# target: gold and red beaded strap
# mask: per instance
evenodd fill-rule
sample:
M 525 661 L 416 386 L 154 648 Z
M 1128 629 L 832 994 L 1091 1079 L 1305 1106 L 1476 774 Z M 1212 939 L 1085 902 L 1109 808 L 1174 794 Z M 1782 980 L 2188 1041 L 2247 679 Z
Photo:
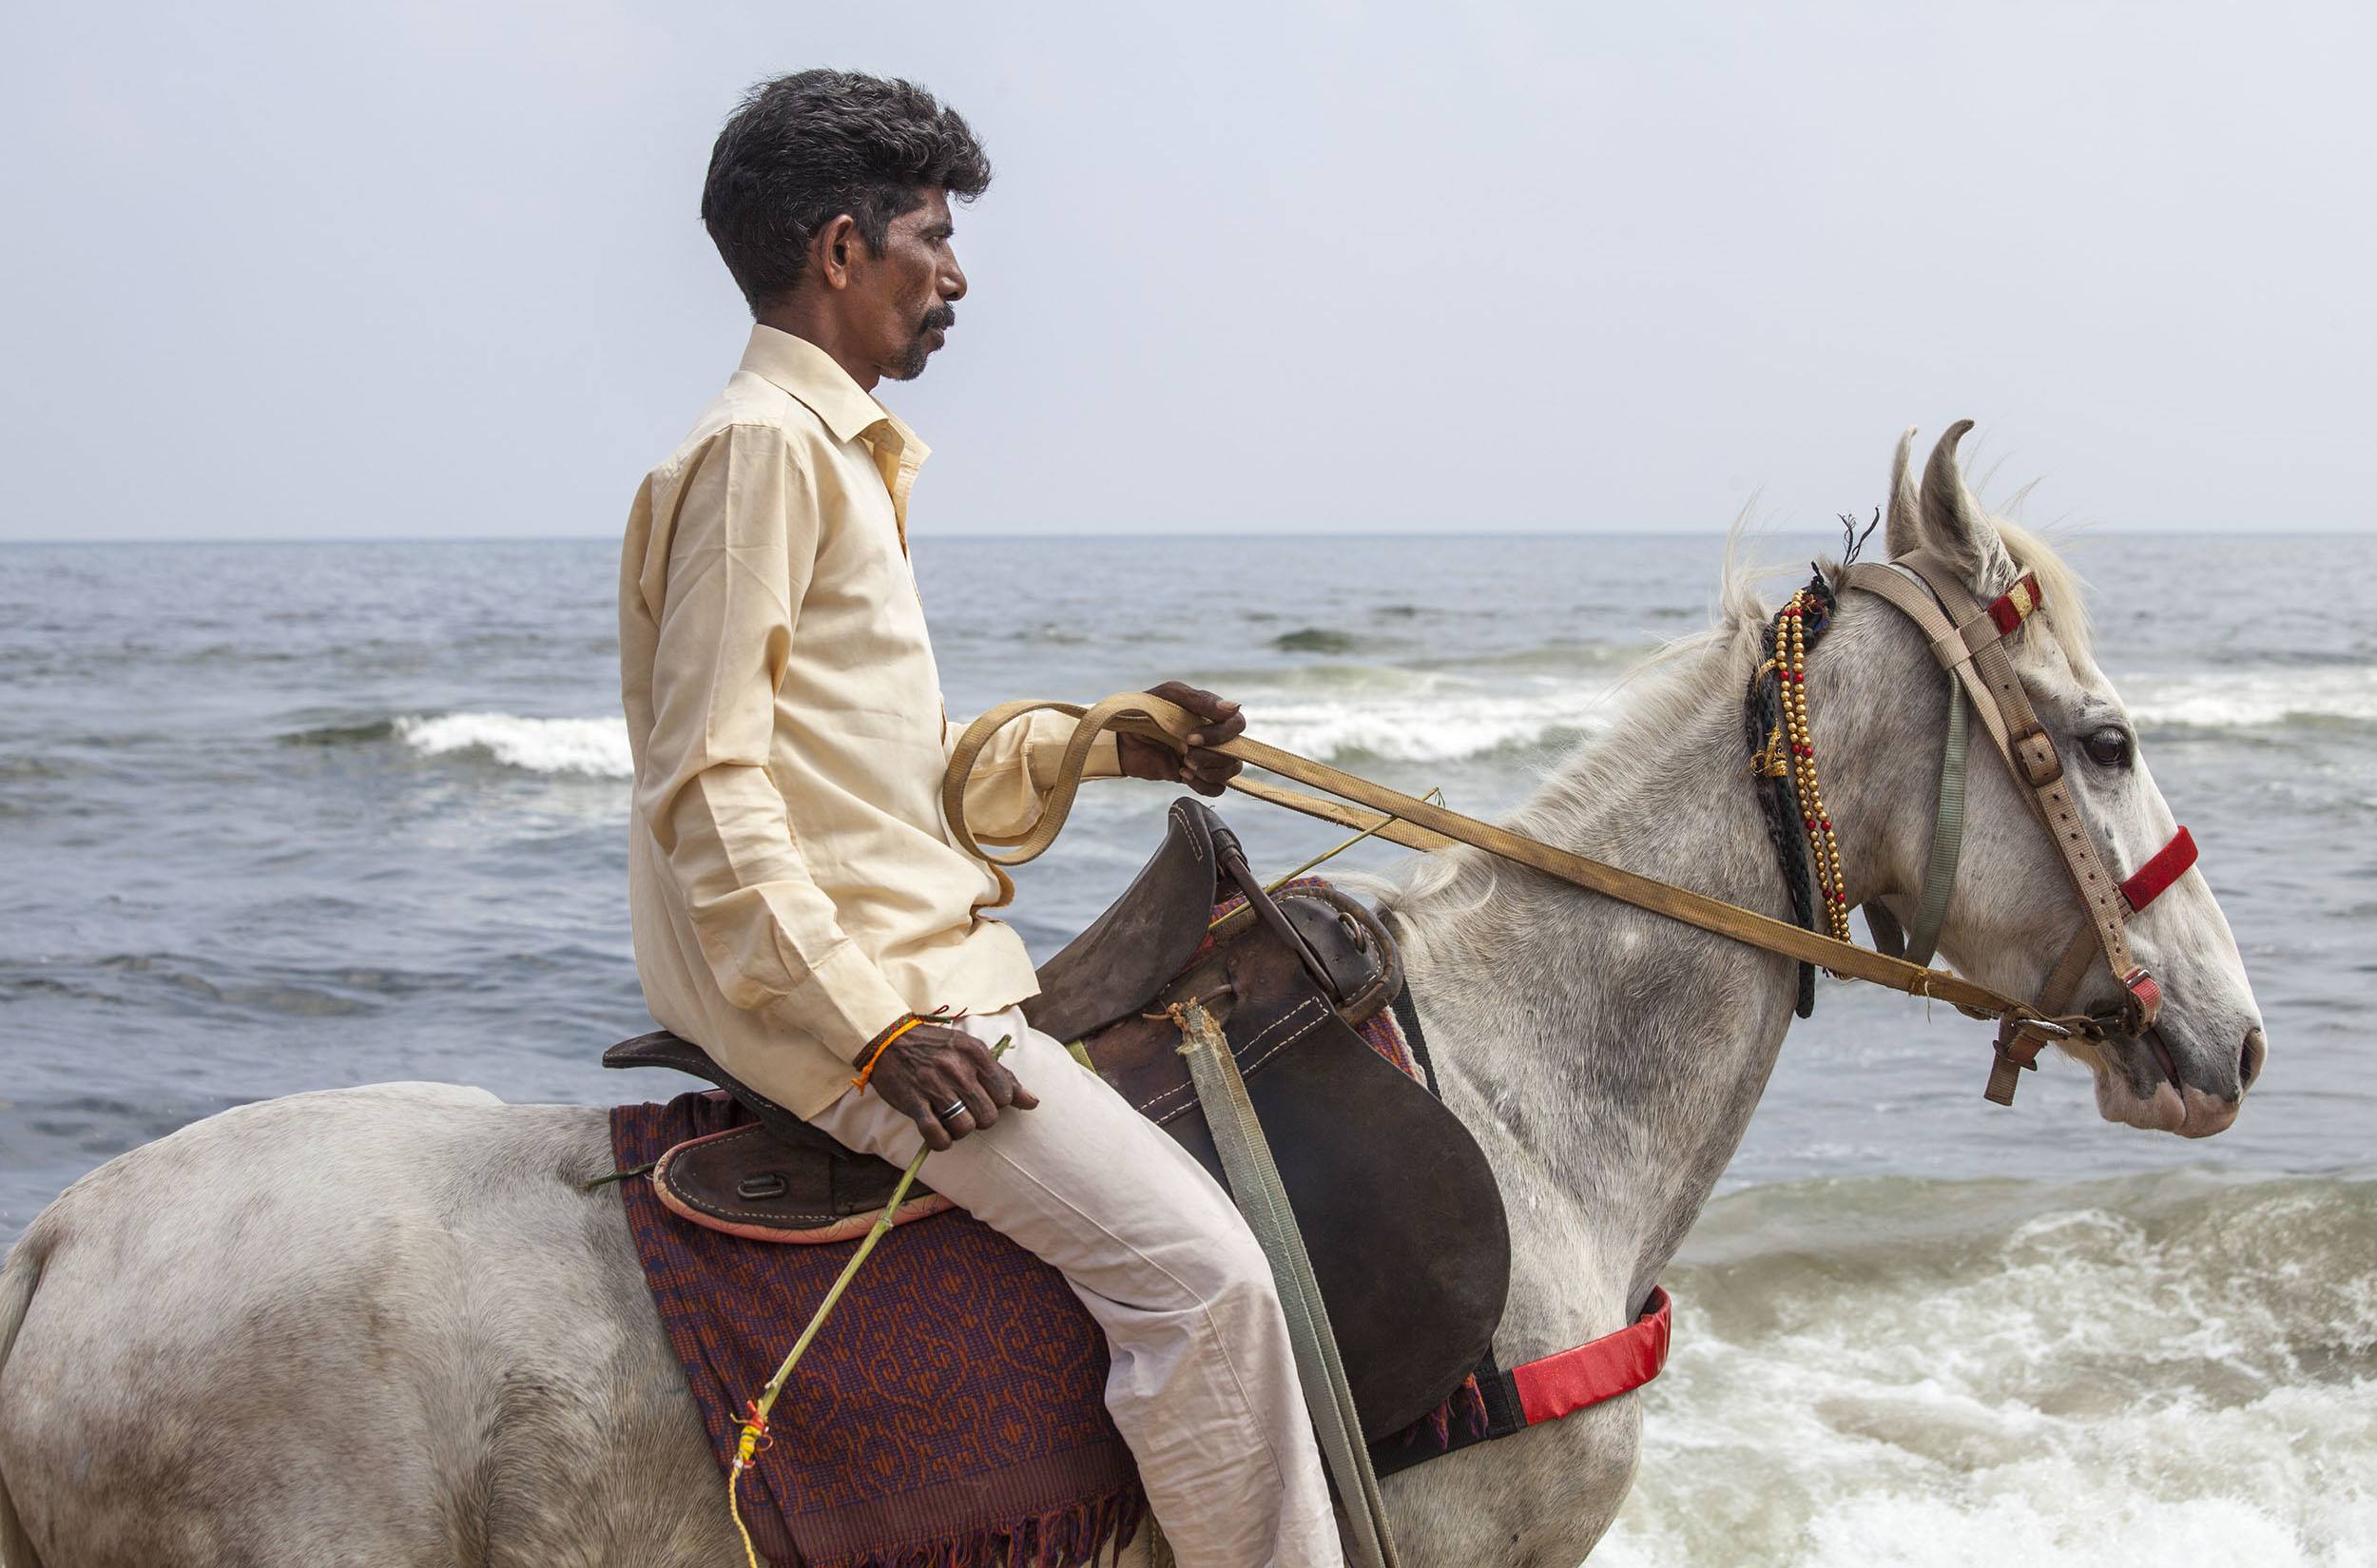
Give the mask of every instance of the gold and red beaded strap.
M 1821 614 L 1824 607 L 1809 590 L 1802 589 L 1776 617 L 1772 668 L 1777 682 L 1781 740 L 1788 750 L 1788 763 L 1801 807 L 1817 895 L 1824 904 L 1827 929 L 1838 940 L 1851 940 L 1848 905 L 1837 840 L 1822 792 L 1805 689 L 1806 623 L 1810 609 Z

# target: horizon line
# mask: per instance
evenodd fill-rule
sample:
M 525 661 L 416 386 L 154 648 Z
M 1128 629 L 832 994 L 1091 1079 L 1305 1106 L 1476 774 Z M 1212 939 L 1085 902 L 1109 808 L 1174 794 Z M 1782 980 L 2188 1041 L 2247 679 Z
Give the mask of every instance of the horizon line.
M 1133 532 L 1070 531 L 918 532 L 914 536 L 937 542 L 1106 541 L 1197 539 L 1394 539 L 1437 540 L 1602 538 L 1722 539 L 1732 532 L 1728 528 L 1581 528 L 1453 531 L 1407 529 L 1168 530 Z M 536 533 L 531 534 L 199 535 L 195 536 L 124 535 L 93 539 L 58 536 L 0 536 L 0 545 L 94 548 L 134 545 L 194 546 L 253 545 L 554 544 L 616 543 L 617 534 Z M 2048 532 L 2063 536 L 2272 538 L 2377 536 L 2377 526 L 2297 526 L 2277 530 L 2095 525 Z M 1835 532 L 1837 524 L 1759 527 L 1745 535 L 1751 538 Z

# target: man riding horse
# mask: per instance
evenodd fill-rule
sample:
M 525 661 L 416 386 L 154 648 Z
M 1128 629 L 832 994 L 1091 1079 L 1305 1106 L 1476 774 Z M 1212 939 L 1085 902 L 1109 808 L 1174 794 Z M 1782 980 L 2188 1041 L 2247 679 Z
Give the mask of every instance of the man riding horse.
M 871 395 L 880 379 L 913 379 L 943 342 L 967 282 L 953 252 L 951 204 L 980 195 L 992 171 L 966 121 L 914 84 L 815 69 L 763 84 L 731 115 L 712 150 L 701 217 L 757 320 L 738 368 L 686 438 L 640 488 L 628 525 L 621 568 L 621 681 L 635 765 L 629 881 L 637 965 L 651 1014 L 744 1081 L 850 1147 L 901 1165 L 929 1146 L 933 1188 L 1058 1269 L 1101 1326 L 1112 1352 L 1106 1399 L 1178 1559 L 1189 1565 L 1336 1564 L 1341 1549 L 1270 1268 L 1229 1198 L 1196 1160 L 1020 1012 L 1038 986 L 1022 940 L 990 912 L 1014 891 L 998 869 L 953 845 L 938 795 L 953 739 L 906 543 L 907 500 L 927 448 Z M 1053 715 L 1006 730 L 973 773 L 966 816 L 994 837 L 1029 831 L 1072 726 Z M 1101 740 L 1092 769 L 1218 792 L 1239 764 L 1212 749 L 1244 728 L 1236 705 L 1170 682 L 1155 689 L 1204 720 L 1185 758 L 1139 737 Z

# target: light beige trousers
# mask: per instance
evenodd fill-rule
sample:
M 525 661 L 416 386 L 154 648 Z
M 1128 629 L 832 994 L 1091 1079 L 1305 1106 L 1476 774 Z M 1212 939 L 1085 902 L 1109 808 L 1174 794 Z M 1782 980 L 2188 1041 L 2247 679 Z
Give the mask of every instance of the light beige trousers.
M 987 1043 L 1013 1036 L 1005 1063 L 1041 1101 L 1034 1111 L 1003 1111 L 997 1123 L 926 1159 L 920 1179 L 1060 1271 L 1103 1329 L 1111 1348 L 1106 1404 L 1137 1461 L 1151 1506 L 1182 1568 L 1340 1568 L 1343 1558 L 1324 1473 L 1298 1384 L 1287 1332 L 1266 1261 L 1226 1192 L 1197 1162 L 1053 1038 L 1030 1027 L 1019 1009 L 962 1020 L 962 1026 Z M 922 1144 L 916 1125 L 870 1092 L 851 1091 L 811 1120 L 844 1145 L 904 1166 Z

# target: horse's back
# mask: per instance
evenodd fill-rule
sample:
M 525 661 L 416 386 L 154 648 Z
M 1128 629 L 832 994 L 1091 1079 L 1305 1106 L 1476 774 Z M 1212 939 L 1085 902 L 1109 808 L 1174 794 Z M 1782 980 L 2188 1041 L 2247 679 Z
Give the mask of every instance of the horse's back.
M 116 1159 L 75 1185 L 38 1216 L 10 1260 L 39 1274 L 15 1345 L 0 1367 L 0 1479 L 48 1568 L 115 1561 L 231 1562 L 686 1561 L 718 1546 L 716 1480 L 689 1398 L 654 1321 L 615 1192 L 583 1185 L 610 1167 L 606 1114 L 592 1108 L 507 1105 L 477 1090 L 403 1083 L 293 1096 L 226 1112 Z

